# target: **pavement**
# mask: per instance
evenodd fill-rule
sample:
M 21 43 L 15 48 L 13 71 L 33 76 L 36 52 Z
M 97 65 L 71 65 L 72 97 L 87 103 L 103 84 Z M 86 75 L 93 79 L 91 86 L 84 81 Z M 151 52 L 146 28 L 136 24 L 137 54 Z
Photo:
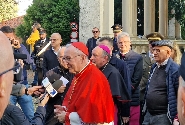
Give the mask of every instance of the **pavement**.
M 30 86 L 33 81 L 34 76 L 34 72 L 31 70 L 27 70 L 27 75 L 28 83 Z

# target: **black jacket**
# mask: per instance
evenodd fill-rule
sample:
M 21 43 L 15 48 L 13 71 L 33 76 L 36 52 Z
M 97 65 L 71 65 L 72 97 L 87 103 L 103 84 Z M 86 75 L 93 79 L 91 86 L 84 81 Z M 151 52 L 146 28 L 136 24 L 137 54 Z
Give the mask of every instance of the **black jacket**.
M 145 93 L 148 80 L 151 68 L 151 67 L 154 62 L 152 62 L 149 56 L 149 52 L 147 53 L 142 53 L 141 55 L 143 58 L 143 74 L 142 78 L 140 82 L 140 101 L 144 101 L 144 97 Z
M 94 40 L 93 36 L 92 38 L 89 38 L 86 44 L 86 45 L 88 49 L 89 56 L 87 57 L 91 58 L 92 52 L 92 50 L 96 47 L 96 43 L 94 43 L 93 38 Z M 100 38 L 99 36 L 98 39 Z M 97 39 L 96 40 L 97 42 Z
M 54 97 L 49 99 L 49 100 L 46 106 L 46 110 L 45 125 L 61 125 L 61 123 L 59 123 L 57 119 L 54 118 L 54 105 L 62 105 L 62 103 L 66 93 L 67 93 L 67 89 L 68 90 L 71 83 L 74 75 L 70 73 L 69 72 L 68 70 L 62 67 L 59 66 L 55 67 L 55 68 L 51 70 L 46 73 L 46 76 L 49 77 L 49 74 L 55 73 L 61 76 L 62 76 L 68 80 L 69 82 L 66 86 L 66 88 L 63 94 L 62 92 L 61 94 L 59 93 Z
M 141 55 L 131 50 L 123 57 L 120 53 L 121 52 L 116 53 L 117 57 L 119 56 L 119 58 L 125 60 L 128 66 L 130 71 L 131 81 L 132 87 L 131 85 L 132 99 L 131 106 L 136 106 L 140 105 L 139 95 L 140 95 L 139 89 L 139 85 L 142 77 L 143 69 L 143 59 Z
M 44 107 L 40 106 L 38 106 L 33 118 L 31 122 L 29 122 L 29 121 L 24 114 L 20 108 L 14 105 L 9 104 L 5 110 L 5 111 L 1 120 L 0 121 L 0 125 L 43 125 L 44 121 L 44 119 L 46 112 Z
M 31 55 L 34 56 L 35 56 L 46 46 L 49 42 L 49 38 L 46 38 L 45 42 L 43 44 L 41 41 L 41 39 L 40 39 L 37 41 L 36 42 L 34 45 L 34 49 Z M 44 54 L 44 52 L 38 57 L 43 58 Z M 46 50 L 52 49 L 51 48 L 51 46 L 49 46 Z
M 59 62 L 58 61 L 57 56 L 53 51 L 52 49 L 45 51 L 43 59 L 43 73 L 45 77 L 46 72 L 58 66 L 59 66 Z

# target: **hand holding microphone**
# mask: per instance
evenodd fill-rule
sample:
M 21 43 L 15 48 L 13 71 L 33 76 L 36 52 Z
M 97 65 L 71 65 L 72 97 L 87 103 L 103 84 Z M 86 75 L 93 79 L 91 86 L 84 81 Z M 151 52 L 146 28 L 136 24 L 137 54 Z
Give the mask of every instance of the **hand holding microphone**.
M 38 101 L 40 102 L 44 99 L 47 94 L 51 97 L 54 97 L 58 92 L 57 91 L 63 84 L 64 83 L 60 80 L 55 81 L 53 84 L 50 83 L 47 77 L 42 81 L 42 82 L 46 90 L 43 96 L 41 98 L 40 97 Z
M 38 103 L 38 106 L 43 106 L 44 107 L 48 101 L 49 99 L 49 95 L 47 93 L 42 100 L 42 101 Z

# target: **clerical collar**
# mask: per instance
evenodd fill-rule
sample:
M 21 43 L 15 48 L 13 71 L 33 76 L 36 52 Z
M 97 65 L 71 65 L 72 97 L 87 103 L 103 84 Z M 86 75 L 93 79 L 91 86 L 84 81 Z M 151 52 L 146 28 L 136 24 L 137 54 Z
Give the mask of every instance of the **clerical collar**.
M 165 61 L 160 64 L 158 62 L 156 63 L 159 69 L 160 66 L 166 65 L 169 59 L 168 57 Z
M 104 71 L 104 70 L 108 64 L 107 62 L 105 65 L 104 65 L 100 68 L 98 68 L 102 71 Z
M 80 73 L 87 67 L 90 62 L 90 59 L 87 64 L 85 66 L 79 73 Z
M 57 55 L 58 55 L 59 50 L 60 52 L 61 46 L 57 52 L 56 52 L 52 46 L 52 48 L 53 52 Z

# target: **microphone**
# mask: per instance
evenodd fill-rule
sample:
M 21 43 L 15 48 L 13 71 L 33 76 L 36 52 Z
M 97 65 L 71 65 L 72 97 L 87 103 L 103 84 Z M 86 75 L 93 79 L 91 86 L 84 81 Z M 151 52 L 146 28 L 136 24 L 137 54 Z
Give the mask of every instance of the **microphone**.
M 49 80 L 50 83 L 54 83 L 55 81 L 60 79 L 61 75 L 58 74 L 51 70 L 47 72 L 46 75 Z
M 47 87 L 43 86 L 47 89 L 46 90 L 44 94 L 38 101 L 40 101 L 40 102 L 44 99 L 46 94 L 48 94 L 52 97 L 53 97 L 58 93 L 57 90 L 63 85 L 63 81 L 62 80 L 58 80 L 53 83 L 54 84 L 49 83 Z

